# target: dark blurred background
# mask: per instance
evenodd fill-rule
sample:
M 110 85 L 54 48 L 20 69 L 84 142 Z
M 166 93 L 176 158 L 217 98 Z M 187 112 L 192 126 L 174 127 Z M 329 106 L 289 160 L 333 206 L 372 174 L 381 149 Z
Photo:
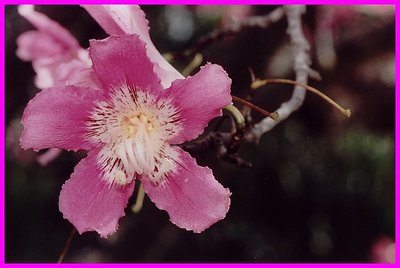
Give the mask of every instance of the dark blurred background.
M 253 163 L 253 168 L 241 168 L 217 159 L 213 151 L 195 154 L 199 164 L 210 166 L 218 180 L 233 193 L 230 209 L 225 219 L 198 235 L 179 228 L 169 222 L 167 213 L 159 210 L 146 196 L 142 212 L 134 215 L 128 207 L 126 216 L 120 220 L 120 230 L 108 239 L 102 239 L 94 232 L 75 235 L 64 262 L 342 262 L 369 262 L 394 261 L 394 145 L 395 99 L 394 51 L 395 23 L 393 6 L 308 6 L 303 22 L 305 34 L 311 45 L 312 67 L 322 75 L 322 81 L 310 80 L 309 84 L 318 88 L 352 111 L 353 115 L 349 120 L 316 96 L 309 93 L 302 108 L 263 136 L 259 144 L 243 144 L 239 152 L 242 157 Z M 34 152 L 21 150 L 18 145 L 21 115 L 28 101 L 38 92 L 33 83 L 34 73 L 30 63 L 23 62 L 15 56 L 17 36 L 33 27 L 19 15 L 15 6 L 6 6 L 6 153 L 5 254 L 6 262 L 56 262 L 72 229 L 72 225 L 64 219 L 58 209 L 58 197 L 61 186 L 71 173 L 82 155 L 66 152 L 45 167 L 38 164 Z M 249 66 L 259 78 L 293 78 L 290 44 L 286 32 L 287 22 L 284 18 L 266 29 L 254 28 L 215 42 L 203 51 L 204 60 L 222 65 L 233 80 L 232 95 L 245 96 L 250 83 Z M 271 6 L 142 6 L 150 22 L 152 39 L 161 52 L 178 52 L 193 46 L 200 37 L 223 25 L 229 25 L 231 16 L 242 17 L 267 14 L 277 7 Z M 43 12 L 71 31 L 84 48 L 88 48 L 88 39 L 100 39 L 108 36 L 85 11 L 77 6 L 38 6 L 37 10 Z M 268 110 L 273 110 L 290 97 L 292 87 L 287 85 L 272 85 L 257 91 L 254 103 Z M 183 59 L 173 63 L 180 67 L 189 62 Z M 258 114 L 253 113 L 255 120 L 262 120 Z M 134 203 L 136 192 L 129 202 Z

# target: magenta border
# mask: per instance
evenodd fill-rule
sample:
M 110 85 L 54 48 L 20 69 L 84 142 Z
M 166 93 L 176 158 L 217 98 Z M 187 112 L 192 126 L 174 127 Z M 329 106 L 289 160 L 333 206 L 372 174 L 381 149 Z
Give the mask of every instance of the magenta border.
M 2 51 L 0 58 L 1 63 L 0 66 L 1 73 L 0 78 L 2 93 L 0 97 L 0 102 L 2 109 L 1 125 L 0 166 L 2 172 L 0 177 L 2 184 L 0 187 L 1 204 L 0 208 L 1 212 L 0 229 L 0 265 L 20 267 L 34 266 L 41 267 L 56 267 L 57 264 L 5 264 L 4 254 L 5 246 L 5 239 L 4 206 L 5 194 L 4 190 L 5 184 L 5 88 L 5 74 L 4 70 L 5 64 L 5 9 L 4 5 L 11 4 L 32 4 L 36 3 L 41 4 L 82 4 L 87 3 L 91 4 L 106 3 L 110 3 L 121 4 L 125 3 L 132 4 L 134 1 L 124 0 L 111 0 L 107 1 L 95 0 L 69 1 L 33 0 L 30 1 L 6 0 L 0 3 L 1 10 L 0 15 L 0 24 L 3 26 L 0 28 L 1 40 L 0 47 Z M 400 31 L 400 15 L 397 9 L 396 0 L 389 1 L 387 0 L 335 0 L 326 1 L 316 0 L 307 1 L 291 0 L 280 1 L 274 0 L 251 0 L 248 2 L 244 0 L 192 0 L 188 1 L 172 0 L 165 1 L 159 0 L 140 0 L 140 4 L 241 4 L 302 4 L 306 3 L 311 5 L 318 4 L 391 4 L 395 4 L 396 14 L 396 44 L 395 49 L 397 53 L 400 48 L 400 39 L 399 35 Z M 133 265 L 136 267 L 200 267 L 204 266 L 211 267 L 241 267 L 249 265 L 260 267 L 288 267 L 292 266 L 301 267 L 358 267 L 362 266 L 379 267 L 393 267 L 397 264 L 359 264 L 355 263 L 351 264 L 275 264 L 271 264 L 267 263 L 265 264 L 61 264 L 65 266 L 77 266 L 84 265 L 88 267 L 99 266 L 122 266 Z M 399 94 L 396 94 L 395 109 L 396 114 L 395 143 L 395 211 L 396 231 L 395 240 L 400 242 L 400 236 L 398 231 L 397 210 L 398 199 L 397 194 L 400 186 L 396 183 L 400 168 L 400 161 L 397 156 L 398 148 L 398 142 L 400 135 L 397 130 L 399 126 L 399 120 L 398 115 L 400 111 L 399 104 L 400 99 Z M 396 82 L 400 76 L 400 72 L 398 68 L 399 58 L 396 53 Z M 396 261 L 400 258 L 399 250 L 396 250 Z M 396 83 L 395 87 L 396 93 L 400 90 L 400 86 Z
M 72 0 L 62 0 L 58 1 L 44 0 L 27 0 L 3 0 L 4 4 L 73 4 L 99 4 L 103 3 L 112 4 L 131 4 L 135 3 L 146 4 L 193 4 L 206 4 L 210 5 L 223 4 L 250 4 L 254 5 L 259 4 L 263 5 L 282 4 L 303 4 L 314 5 L 321 4 L 343 5 L 372 4 L 396 4 L 399 0 L 348 0 L 350 1 L 342 0 L 310 0 L 306 1 L 296 0 L 231 0 L 188 0 L 184 1 L 180 0 L 142 0 L 138 1 L 126 0 L 111 0 L 107 1 L 101 0 L 84 0 L 80 1 Z
M 395 66 L 396 80 L 395 88 L 396 92 L 395 97 L 396 97 L 395 104 L 395 121 L 396 119 L 395 126 L 395 207 L 394 205 L 395 211 L 395 241 L 399 241 L 400 235 L 398 231 L 398 227 L 399 223 L 398 222 L 398 201 L 399 185 L 397 181 L 399 175 L 400 167 L 400 161 L 398 157 L 399 143 L 398 143 L 400 136 L 398 129 L 400 120 L 398 116 L 400 111 L 399 105 L 400 97 L 398 93 L 400 89 L 398 82 L 400 77 L 400 71 L 398 67 L 400 61 L 398 53 L 400 48 L 400 16 L 398 6 L 397 4 L 395 7 L 395 14 L 396 22 L 395 27 L 396 35 L 395 33 L 396 39 L 395 54 L 396 62 Z M 396 264 L 400 257 L 400 255 L 397 245 L 396 248 Z
M 5 216 L 4 211 L 4 202 L 5 198 L 4 194 L 5 184 L 5 79 L 4 81 L 5 75 L 4 68 L 5 64 L 4 60 L 5 52 L 5 35 L 4 31 L 5 29 L 5 18 L 4 20 L 5 13 L 5 9 L 3 5 L 1 5 L 0 19 L 0 23 L 2 26 L 0 30 L 1 35 L 1 39 L 0 48 L 2 52 L 0 56 L 0 60 L 1 62 L 0 66 L 1 70 L 0 78 L 1 88 L 0 102 L 1 110 L 2 115 L 0 121 L 1 119 L 1 143 L 0 148 L 1 154 L 0 158 L 1 178 L 0 194 L 1 198 L 1 207 L 0 205 L 1 212 L 0 229 L 1 227 L 0 236 L 0 263 L 4 263 L 5 235 L 5 231 L 4 220 Z

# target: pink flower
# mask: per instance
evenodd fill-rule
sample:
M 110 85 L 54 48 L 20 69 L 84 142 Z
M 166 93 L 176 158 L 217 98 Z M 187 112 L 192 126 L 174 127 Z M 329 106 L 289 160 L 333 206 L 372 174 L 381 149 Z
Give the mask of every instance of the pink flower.
M 371 262 L 378 263 L 395 263 L 396 256 L 395 243 L 392 238 L 389 237 L 384 235 L 382 235 L 376 239 L 375 240 L 372 244 L 370 251 L 369 259 Z
M 32 5 L 24 5 L 18 7 L 19 14 L 29 21 L 38 30 L 29 31 L 22 34 L 18 37 L 17 42 L 18 48 L 16 53 L 20 59 L 27 61 L 32 61 L 32 65 L 37 75 L 35 79 L 35 85 L 41 89 L 50 87 L 59 84 L 64 84 L 72 77 L 74 73 L 81 71 L 90 67 L 91 63 L 88 57 L 86 50 L 80 47 L 76 39 L 64 28 L 57 23 L 41 13 L 35 11 Z
M 69 150 L 88 149 L 88 156 L 77 165 L 70 179 L 63 185 L 60 196 L 59 209 L 81 234 L 86 231 L 97 231 L 103 238 L 117 231 L 118 219 L 124 215 L 124 209 L 133 191 L 135 180 L 141 180 L 145 191 L 158 208 L 167 211 L 172 222 L 182 228 L 199 233 L 226 216 L 230 203 L 230 192 L 217 182 L 209 168 L 198 166 L 192 157 L 175 145 L 198 137 L 212 118 L 221 115 L 221 109 L 231 103 L 230 90 L 231 80 L 219 65 L 207 64 L 193 77 L 175 80 L 168 89 L 163 89 L 159 78 L 154 71 L 154 63 L 150 61 L 146 53 L 145 43 L 136 34 L 135 35 L 113 36 L 101 41 L 91 41 L 89 50 L 94 72 L 102 85 L 97 89 L 62 85 L 44 90 L 31 100 L 24 112 L 22 121 L 24 129 L 21 139 L 21 147 L 38 150 L 46 148 L 61 148 Z
M 18 8 L 19 13 L 39 30 L 23 33 L 17 40 L 18 49 L 16 54 L 23 60 L 32 62 L 33 67 L 37 74 L 35 81 L 36 86 L 41 89 L 50 87 L 59 84 L 82 85 L 87 86 L 97 82 L 93 78 L 91 73 L 86 71 L 91 65 L 90 59 L 88 57 L 87 50 L 80 47 L 77 40 L 63 27 L 43 14 L 35 11 L 32 5 L 23 5 Z M 149 57 L 154 64 L 154 71 L 160 77 L 162 86 L 167 89 L 174 80 L 185 78 L 176 69 L 167 62 L 155 47 L 150 38 L 148 22 L 144 13 L 138 5 L 82 5 L 109 35 L 137 34 L 146 44 L 147 53 Z M 83 71 L 85 72 L 85 76 L 79 75 Z
M 77 40 L 63 27 L 43 14 L 35 11 L 33 5 L 20 5 L 18 9 L 19 14 L 29 21 L 37 30 L 24 33 L 19 36 L 17 40 L 18 49 L 16 53 L 23 61 L 31 61 L 34 69 L 37 74 L 35 80 L 35 84 L 38 88 L 42 89 L 54 86 L 67 84 L 71 85 L 89 87 L 97 87 L 99 83 L 89 68 L 92 64 L 88 56 L 87 50 L 80 47 Z M 150 38 L 148 22 L 145 17 L 145 15 L 138 5 L 125 6 L 123 5 L 89 5 L 84 7 L 110 35 L 119 35 L 127 33 L 137 33 L 146 44 L 147 53 L 151 60 L 155 63 L 154 70 L 160 78 L 164 88 L 169 87 L 173 80 L 185 78 L 165 60 L 155 47 Z M 59 149 L 53 148 L 37 157 L 38 162 L 44 166 L 56 158 L 62 152 Z

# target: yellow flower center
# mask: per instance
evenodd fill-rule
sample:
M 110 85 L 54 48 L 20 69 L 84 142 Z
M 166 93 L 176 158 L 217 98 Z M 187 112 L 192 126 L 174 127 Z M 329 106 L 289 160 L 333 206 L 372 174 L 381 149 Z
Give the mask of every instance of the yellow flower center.
M 142 113 L 140 113 L 135 115 L 129 116 L 124 116 L 122 121 L 122 125 L 123 131 L 128 138 L 135 138 L 136 135 L 138 131 L 138 129 L 143 128 L 147 133 L 149 136 L 154 130 L 154 125 L 150 119 L 149 118 L 149 117 Z
M 167 141 L 182 130 L 178 122 L 178 112 L 171 100 L 164 98 L 158 98 L 148 93 L 129 87 L 122 87 L 114 90 L 108 100 L 97 102 L 87 123 L 87 136 L 89 140 L 102 146 L 97 158 L 98 164 L 103 173 L 103 177 L 110 185 L 114 183 L 123 186 L 129 183 L 137 176 L 145 176 L 155 183 L 163 183 L 168 173 L 173 171 L 176 165 L 172 159 L 177 158 L 177 154 L 170 146 Z

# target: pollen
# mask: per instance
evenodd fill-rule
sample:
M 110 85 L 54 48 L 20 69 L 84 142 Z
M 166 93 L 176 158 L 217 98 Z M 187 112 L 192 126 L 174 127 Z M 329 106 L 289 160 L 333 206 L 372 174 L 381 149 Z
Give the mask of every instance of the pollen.
M 134 139 L 140 129 L 144 129 L 147 133 L 149 136 L 155 129 L 154 124 L 150 118 L 144 114 L 143 113 L 139 113 L 131 116 L 124 116 L 122 120 L 122 125 L 123 131 L 124 131 L 127 138 L 131 138 Z
M 126 174 L 122 171 L 121 170 L 117 170 L 113 173 L 115 174 L 114 182 L 119 185 L 125 185 L 127 182 L 127 178 Z

